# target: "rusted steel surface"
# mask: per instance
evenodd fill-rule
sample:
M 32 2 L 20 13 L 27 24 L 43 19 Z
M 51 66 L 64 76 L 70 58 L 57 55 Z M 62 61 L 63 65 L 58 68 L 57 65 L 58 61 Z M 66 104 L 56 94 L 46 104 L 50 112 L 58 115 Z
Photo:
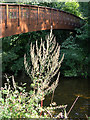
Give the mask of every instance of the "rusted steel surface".
M 0 38 L 17 34 L 29 32 L 33 31 L 46 30 L 51 28 L 51 24 L 53 27 L 53 29 L 68 29 L 72 30 L 81 26 L 81 21 L 82 19 L 74 15 L 64 11 L 62 11 L 55 9 L 47 7 L 38 6 L 30 5 L 25 5 L 11 4 L 1 3 L 0 6 L 1 17 L 0 18 L 0 30 L 1 30 L 0 34 Z

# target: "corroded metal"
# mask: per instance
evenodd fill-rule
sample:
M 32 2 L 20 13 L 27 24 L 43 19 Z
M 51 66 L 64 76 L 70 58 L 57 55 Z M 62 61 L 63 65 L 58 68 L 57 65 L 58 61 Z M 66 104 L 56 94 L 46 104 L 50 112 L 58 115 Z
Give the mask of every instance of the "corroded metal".
M 82 26 L 81 22 L 80 22 L 82 19 L 70 13 L 64 11 L 60 11 L 60 10 L 47 7 L 31 5 L 24 5 L 12 4 L 0 3 L 0 7 L 2 10 L 2 16 L 0 22 L 0 27 L 1 31 L 0 38 L 17 34 L 29 32 L 33 31 L 46 30 L 51 28 L 51 24 L 53 27 L 53 29 L 65 29 L 74 30 L 77 26 L 77 28 L 81 26 Z

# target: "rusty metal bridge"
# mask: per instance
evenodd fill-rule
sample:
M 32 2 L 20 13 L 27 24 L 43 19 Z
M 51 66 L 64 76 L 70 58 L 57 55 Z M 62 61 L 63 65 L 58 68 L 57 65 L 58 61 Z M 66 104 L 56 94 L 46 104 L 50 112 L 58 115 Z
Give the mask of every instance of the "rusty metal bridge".
M 0 34 L 0 38 L 17 34 L 29 32 L 33 31 L 46 30 L 51 28 L 51 24 L 53 27 L 53 29 L 64 29 L 73 30 L 82 26 L 81 22 L 82 20 L 82 19 L 70 13 L 63 11 L 61 11 L 57 9 L 46 7 L 31 5 L 22 5 L 14 4 L 0 3 L 0 30 L 1 30 Z

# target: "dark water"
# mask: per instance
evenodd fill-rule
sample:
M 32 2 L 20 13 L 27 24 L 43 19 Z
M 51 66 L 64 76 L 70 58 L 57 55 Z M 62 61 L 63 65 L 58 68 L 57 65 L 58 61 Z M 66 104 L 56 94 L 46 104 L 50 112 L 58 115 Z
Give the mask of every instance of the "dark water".
M 56 89 L 54 97 L 54 102 L 55 102 L 59 105 L 67 105 L 67 110 L 66 108 L 67 112 L 68 112 L 73 103 L 77 97 L 78 96 L 80 96 L 77 101 L 75 105 L 70 113 L 68 117 L 73 118 L 81 118 L 82 120 L 86 118 L 86 115 L 90 116 L 90 110 L 89 112 L 90 106 L 90 96 L 89 83 L 87 79 L 70 79 L 72 78 L 68 79 L 63 78 L 61 79 L 60 80 L 58 87 Z M 51 100 L 51 96 L 47 96 L 45 101 L 44 102 L 45 105 L 49 105 L 49 104 Z M 57 112 L 59 112 L 58 110 Z

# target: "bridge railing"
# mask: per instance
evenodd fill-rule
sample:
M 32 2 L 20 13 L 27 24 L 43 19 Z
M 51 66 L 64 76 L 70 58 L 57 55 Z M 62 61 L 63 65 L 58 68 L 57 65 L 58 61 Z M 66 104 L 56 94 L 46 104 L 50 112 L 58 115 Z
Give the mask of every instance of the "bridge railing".
M 30 5 L 24 5 L 10 4 L 2 3 L 1 5 L 0 3 L 0 8 L 1 14 L 0 16 L 2 16 L 0 20 L 0 28 L 2 28 L 2 32 L 0 36 L 0 38 L 3 37 L 12 35 L 17 34 L 33 31 L 43 30 L 50 29 L 51 24 L 53 27 L 53 29 L 73 29 L 81 26 L 80 22 L 81 20 L 80 18 L 74 15 L 67 12 L 61 11 L 60 10 L 47 7 L 38 6 Z

